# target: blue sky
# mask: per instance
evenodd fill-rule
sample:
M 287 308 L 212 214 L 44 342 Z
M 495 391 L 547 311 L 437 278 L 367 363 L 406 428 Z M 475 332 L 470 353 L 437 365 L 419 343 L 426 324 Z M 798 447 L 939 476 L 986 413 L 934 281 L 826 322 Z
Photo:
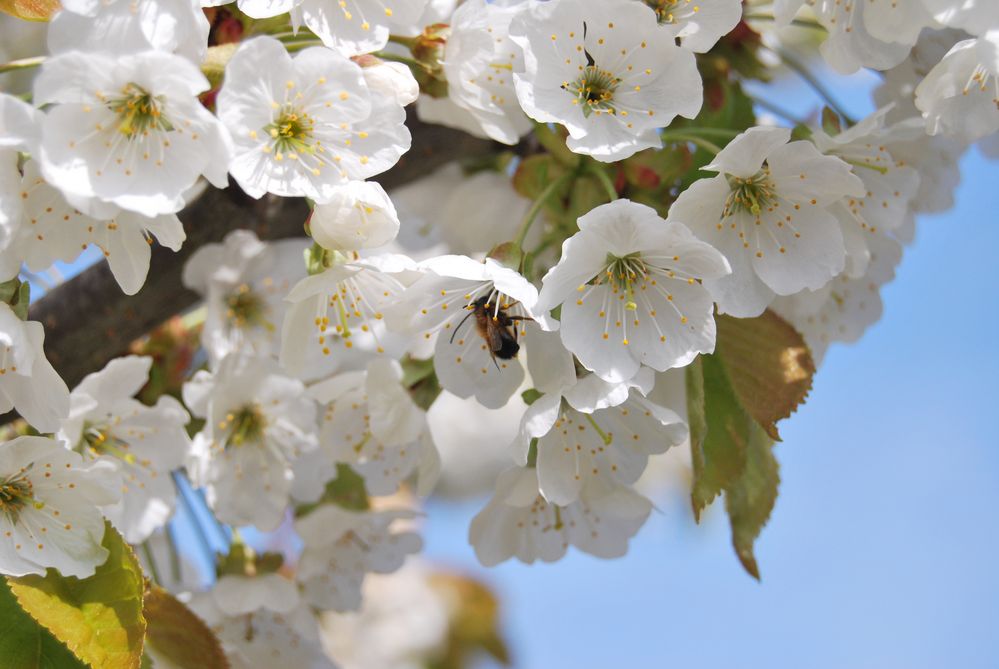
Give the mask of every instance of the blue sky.
M 834 347 L 827 356 L 807 405 L 781 427 L 784 442 L 777 449 L 783 481 L 777 507 L 756 548 L 764 580 L 758 584 L 743 572 L 730 547 L 727 524 L 720 508 L 701 526 L 694 525 L 683 499 L 665 499 L 621 560 L 602 561 L 575 552 L 555 565 L 506 564 L 490 570 L 480 569 L 466 540 L 466 525 L 482 503 L 432 504 L 428 510 L 426 554 L 433 562 L 471 572 L 496 587 L 503 601 L 505 626 L 519 667 L 557 669 L 697 667 L 701 669 L 885 669 L 990 668 L 999 667 L 999 522 L 999 439 L 996 425 L 999 325 L 995 254 L 999 246 L 998 167 L 973 151 L 965 157 L 957 207 L 944 215 L 921 219 L 916 242 L 908 251 L 895 281 L 884 289 L 885 315 L 857 345 Z M 834 80 L 833 87 L 856 117 L 869 111 L 870 77 Z M 782 105 L 804 115 L 816 102 L 807 90 L 789 81 L 774 89 Z

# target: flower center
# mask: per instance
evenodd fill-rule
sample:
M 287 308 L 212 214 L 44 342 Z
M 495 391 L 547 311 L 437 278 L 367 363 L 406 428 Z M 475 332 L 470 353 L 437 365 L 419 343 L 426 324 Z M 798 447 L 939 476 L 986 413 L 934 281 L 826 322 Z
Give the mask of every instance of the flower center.
M 242 446 L 248 443 L 258 443 L 262 440 L 267 421 L 260 409 L 257 405 L 246 405 L 237 411 L 227 415 L 219 427 L 224 430 L 229 430 L 229 435 L 226 441 L 227 446 Z
M 993 80 L 993 101 L 999 111 L 999 77 L 992 76 L 988 69 L 984 65 L 977 64 L 961 92 L 965 96 L 976 90 L 983 94 L 987 94 L 989 79 Z
M 289 103 L 285 103 L 280 109 L 278 117 L 270 124 L 263 128 L 273 140 L 273 149 L 276 155 L 306 153 L 312 153 L 314 149 L 310 142 L 315 126 L 315 121 L 310 115 L 295 108 Z
M 637 310 L 637 305 L 634 298 L 634 290 L 635 284 L 645 280 L 648 276 L 649 269 L 639 253 L 635 252 L 622 257 L 618 257 L 608 253 L 606 259 L 607 264 L 604 274 L 596 277 L 596 283 L 601 283 L 605 278 L 610 283 L 615 294 L 623 292 L 626 298 L 625 308 L 630 311 Z
M 731 192 L 726 200 L 723 217 L 731 216 L 740 212 L 747 212 L 755 216 L 759 216 L 762 210 L 770 207 L 776 200 L 775 186 L 771 180 L 769 168 L 765 164 L 763 169 L 752 177 L 742 178 L 727 175 L 726 178 L 731 188 Z
M 129 139 L 137 135 L 146 135 L 151 131 L 169 131 L 173 129 L 172 124 L 162 115 L 163 98 L 154 96 L 139 86 L 133 83 L 128 83 L 122 89 L 120 97 L 113 98 L 108 100 L 108 108 L 119 116 L 118 130 Z
M 26 476 L 26 469 L 9 478 L 0 480 L 0 513 L 11 519 L 16 518 L 19 512 L 26 504 L 34 502 L 33 495 L 33 487 L 30 481 Z
M 644 0 L 646 5 L 653 9 L 656 14 L 659 24 L 670 24 L 675 22 L 675 18 L 673 12 L 681 1 L 688 3 L 692 0 Z M 694 10 L 695 12 L 700 9 L 695 5 Z
M 226 297 L 227 317 L 238 327 L 243 328 L 248 326 L 267 325 L 266 318 L 267 306 L 265 301 L 246 284 L 241 284 L 235 292 Z
M 621 80 L 612 73 L 595 65 L 587 65 L 581 74 L 574 82 L 563 85 L 563 88 L 575 96 L 574 104 L 580 104 L 585 118 L 592 113 L 606 113 L 615 114 L 613 99 L 614 93 Z
M 131 464 L 135 464 L 136 458 L 132 453 L 128 452 L 129 448 L 128 444 L 113 436 L 107 427 L 97 427 L 88 423 L 84 427 L 82 438 L 76 450 L 84 455 L 100 456 L 104 455 L 111 456 Z

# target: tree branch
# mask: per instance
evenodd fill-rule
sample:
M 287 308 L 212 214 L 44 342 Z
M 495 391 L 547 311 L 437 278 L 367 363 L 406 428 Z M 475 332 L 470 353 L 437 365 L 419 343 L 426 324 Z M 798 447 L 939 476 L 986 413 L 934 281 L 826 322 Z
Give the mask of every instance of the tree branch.
M 226 190 L 210 190 L 180 213 L 187 235 L 183 248 L 176 253 L 154 245 L 148 278 L 138 295 L 128 297 L 121 292 L 105 263 L 100 263 L 52 290 L 30 307 L 29 318 L 43 323 L 46 332 L 45 349 L 47 357 L 71 389 L 87 374 L 101 368 L 111 359 L 126 352 L 129 344 L 169 318 L 194 304 L 200 297 L 182 286 L 181 277 L 184 263 L 202 245 L 221 241 L 232 229 L 251 229 L 262 239 L 277 239 L 302 235 L 308 209 L 303 200 L 269 196 L 259 200 L 250 199 L 234 183 Z M 447 128 L 422 124 L 411 113 L 407 124 L 413 133 L 413 146 L 396 167 L 376 179 L 387 189 L 395 188 L 426 175 L 441 165 L 461 157 L 480 155 L 494 150 L 493 144 Z M 12 413 L 0 417 L 0 423 L 8 422 L 17 416 Z

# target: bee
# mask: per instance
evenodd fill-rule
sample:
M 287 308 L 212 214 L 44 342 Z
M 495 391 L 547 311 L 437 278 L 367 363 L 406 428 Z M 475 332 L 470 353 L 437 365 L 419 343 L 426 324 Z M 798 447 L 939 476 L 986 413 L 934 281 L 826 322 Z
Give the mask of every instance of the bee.
M 516 321 L 533 320 L 528 317 L 508 314 L 506 310 L 515 305 L 498 306 L 490 302 L 490 296 L 486 295 L 477 299 L 468 308 L 469 312 L 456 327 L 450 338 L 451 343 L 468 318 L 474 318 L 474 324 L 477 332 L 484 341 L 497 369 L 499 369 L 497 358 L 501 360 L 509 360 L 516 357 L 520 349 L 517 332 Z

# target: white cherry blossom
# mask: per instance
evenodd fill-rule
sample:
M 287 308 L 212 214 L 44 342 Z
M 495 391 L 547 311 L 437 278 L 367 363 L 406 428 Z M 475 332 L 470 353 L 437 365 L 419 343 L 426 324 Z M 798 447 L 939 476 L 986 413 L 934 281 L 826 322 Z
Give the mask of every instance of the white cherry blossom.
M 200 593 L 191 600 L 190 607 L 209 627 L 219 640 L 232 669 L 272 669 L 279 667 L 302 669 L 337 669 L 324 652 L 314 614 L 303 605 L 285 613 L 279 613 L 264 609 L 240 615 L 227 615 L 217 605 L 211 593 Z
M 479 560 L 484 566 L 494 566 L 514 557 L 528 565 L 536 561 L 553 562 L 559 560 L 571 545 L 584 552 L 605 559 L 620 557 L 627 552 L 628 542 L 644 523 L 652 508 L 650 501 L 627 486 L 609 485 L 601 478 L 590 479 L 576 502 L 562 507 L 548 503 L 539 492 L 537 472 L 532 468 L 513 468 L 500 475 L 493 498 L 472 521 L 469 538 Z
M 108 558 L 108 551 L 101 545 L 105 530 L 105 522 L 99 507 L 115 503 L 119 496 L 119 480 L 112 466 L 105 462 L 85 463 L 78 454 L 69 451 L 56 441 L 43 437 L 23 436 L 0 444 L 0 573 L 15 577 L 31 574 L 44 575 L 47 568 L 54 568 L 64 576 L 89 577 Z
M 954 206 L 954 193 L 961 180 L 959 161 L 968 146 L 962 141 L 942 135 L 931 136 L 926 134 L 923 118 L 915 117 L 893 124 L 886 129 L 882 140 L 896 161 L 917 169 L 920 179 L 919 187 L 909 204 L 916 213 L 944 211 Z
M 267 243 L 261 241 L 249 230 L 235 230 L 229 234 L 221 244 L 207 244 L 199 248 L 186 263 L 182 279 L 185 286 L 203 296 L 207 311 L 202 332 L 202 343 L 214 367 L 229 353 L 253 353 L 264 356 L 276 356 L 279 351 L 279 338 L 287 304 L 284 299 L 293 285 L 307 275 L 302 258 L 307 246 L 303 240 L 285 240 Z
M 538 310 L 545 311 L 561 305 L 561 334 L 564 345 L 573 352 L 584 366 L 610 382 L 622 382 L 632 377 L 643 364 L 660 371 L 688 364 L 698 354 L 714 351 L 713 300 L 701 281 L 721 279 L 731 271 L 724 257 L 715 249 L 694 237 L 682 223 L 663 221 L 652 208 L 625 200 L 619 200 L 593 209 L 578 220 L 579 232 L 564 242 L 560 262 L 545 275 Z
M 448 83 L 448 97 L 460 108 L 469 112 L 486 136 L 497 141 L 512 145 L 531 130 L 531 123 L 519 106 L 512 73 L 523 69 L 522 49 L 509 38 L 510 21 L 522 10 L 522 4 L 517 0 L 488 1 L 484 0 L 471 0 L 462 4 L 455 12 L 451 20 L 451 31 L 446 43 L 443 66 Z
M 309 364 L 320 364 L 326 370 L 340 366 L 347 359 L 360 353 L 373 354 L 401 353 L 408 347 L 409 336 L 386 330 L 384 313 L 405 288 L 396 275 L 412 263 L 401 262 L 400 266 L 393 266 L 394 258 L 373 256 L 332 266 L 320 273 L 304 278 L 292 288 L 286 298 L 289 303 L 282 330 L 281 363 L 292 374 L 305 374 Z
M 16 97 L 0 91 L 0 153 L 4 153 L 8 150 L 13 149 L 30 152 L 35 151 L 41 138 L 41 126 L 43 114 L 35 108 Z
M 419 98 L 420 92 L 419 84 L 408 65 L 397 62 L 379 60 L 373 56 L 362 56 L 354 61 L 362 65 L 365 81 L 373 94 L 391 97 L 400 105 L 407 106 L 415 102 Z
M 436 589 L 438 572 L 411 558 L 400 570 L 388 575 L 373 575 L 366 578 L 362 590 L 362 605 L 359 611 L 343 613 L 324 612 L 321 621 L 325 646 L 336 663 L 344 669 L 418 669 L 422 659 L 435 657 L 447 639 L 451 609 L 459 604 Z
M 468 176 L 458 163 L 450 163 L 430 175 L 393 191 L 392 196 L 403 222 L 401 234 L 431 236 L 447 245 L 447 252 L 471 255 L 488 252 L 497 245 L 513 238 L 517 231 L 517 226 L 531 206 L 532 202 L 515 191 L 508 175 L 492 170 L 484 170 Z M 524 241 L 528 247 L 535 247 L 541 239 L 542 225 L 534 225 Z M 475 216 L 469 216 L 469 211 L 475 211 Z
M 301 601 L 296 582 L 292 579 L 279 573 L 258 573 L 251 575 L 223 574 L 215 584 L 210 593 L 219 610 L 229 616 L 235 616 L 251 614 L 265 609 L 278 614 L 289 614 L 299 606 Z
M 41 112 L 17 98 L 0 92 L 0 273 L 7 277 L 15 276 L 20 267 L 20 258 L 6 252 L 16 237 L 23 216 L 23 205 L 21 195 L 21 173 L 19 169 L 19 151 L 35 151 L 40 138 Z
M 913 2 L 899 2 L 899 0 L 868 0 L 863 6 L 863 16 L 864 26 L 872 38 L 889 43 L 899 43 L 910 46 L 915 44 L 921 32 L 926 28 L 938 27 L 937 22 L 921 0 Z
M 50 53 L 57 54 L 73 51 L 103 51 L 116 54 L 133 53 L 152 49 L 177 54 L 198 65 L 203 61 L 207 53 L 210 24 L 201 9 L 200 3 L 193 0 L 69 0 L 61 3 L 62 10 L 52 18 L 47 33 L 47 42 Z
M 393 98 L 372 94 L 360 66 L 329 49 L 319 47 L 304 49 L 292 58 L 281 43 L 270 37 L 256 37 L 243 43 L 227 65 L 225 83 L 217 99 L 219 119 L 230 129 L 236 148 L 229 169 L 241 188 L 255 198 L 267 192 L 289 197 L 304 196 L 321 203 L 330 199 L 338 186 L 350 180 L 365 179 L 390 169 L 409 148 L 411 139 L 405 124 L 405 109 Z
M 957 43 L 927 75 L 915 90 L 915 105 L 922 113 L 926 122 L 927 132 L 931 135 L 941 134 L 969 143 L 999 131 L 999 27 L 981 37 Z
M 420 94 L 416 104 L 417 119 L 425 123 L 440 125 L 459 130 L 474 137 L 482 139 L 491 139 L 482 126 L 477 118 L 471 111 L 459 106 L 449 97 L 436 98 L 426 94 Z
M 650 455 L 663 453 L 673 446 L 683 443 L 688 433 L 685 423 L 675 412 L 645 399 L 655 384 L 655 374 L 650 368 L 644 368 L 628 382 L 611 384 L 592 373 L 580 379 L 562 380 L 559 386 L 539 387 L 545 393 L 533 402 L 522 418 L 519 433 L 512 445 L 514 460 L 521 465 L 527 464 L 531 447 L 536 448 L 539 489 L 548 502 L 564 505 L 575 501 L 588 480 L 599 477 L 608 483 L 633 484 L 639 479 L 646 467 Z
M 130 296 L 137 293 L 146 282 L 151 255 L 150 243 L 154 237 L 162 245 L 174 251 L 180 249 L 186 237 L 182 224 L 175 214 L 164 214 L 150 218 L 138 213 L 111 207 L 100 210 L 108 216 L 99 219 L 88 216 L 67 201 L 61 191 L 52 187 L 43 177 L 35 160 L 25 162 L 24 174 L 18 189 L 23 209 L 21 218 L 8 248 L 0 254 L 0 275 L 7 279 L 17 274 L 22 261 L 33 273 L 47 270 L 57 261 L 72 262 L 91 244 L 99 248 L 122 291 Z
M 788 129 L 755 127 L 737 137 L 705 168 L 719 172 L 718 176 L 700 180 L 684 191 L 670 209 L 669 219 L 686 223 L 695 235 L 723 253 L 732 267 L 732 274 L 703 282 L 718 303 L 718 310 L 741 318 L 760 315 L 776 294 L 789 295 L 804 289 L 817 290 L 842 271 L 845 263 L 845 250 L 840 225 L 826 207 L 847 196 L 862 197 L 866 191 L 860 179 L 851 173 L 850 166 L 838 158 L 821 155 L 812 143 L 802 141 L 788 142 L 791 133 Z
M 43 349 L 44 331 L 42 324 L 34 321 L 21 321 L 7 303 L 0 303 L 0 414 L 13 409 L 40 432 L 54 432 L 58 430 L 61 422 L 69 414 L 70 406 L 69 390 L 46 357 Z
M 935 30 L 929 29 L 923 31 L 907 58 L 897 66 L 882 73 L 883 79 L 873 92 L 875 102 L 879 108 L 889 108 L 884 116 L 888 123 L 897 123 L 921 114 L 914 104 L 915 89 L 923 79 L 957 42 L 967 39 L 968 35 L 964 31 L 953 29 L 945 29 Z
M 840 74 L 850 74 L 863 67 L 885 70 L 896 66 L 905 59 L 923 24 L 932 20 L 920 7 L 909 7 L 919 4 L 919 0 L 904 3 L 902 12 L 884 5 L 894 4 L 887 0 L 867 0 L 862 2 L 837 0 L 776 0 L 775 15 L 781 23 L 788 24 L 802 6 L 808 6 L 828 33 L 826 40 L 819 46 L 825 61 Z
M 294 21 L 301 21 L 321 39 L 325 45 L 347 57 L 378 51 L 387 45 L 390 34 L 403 35 L 416 35 L 422 27 L 420 20 L 428 0 L 338 0 L 335 4 L 321 0 L 296 0 L 292 15 Z M 241 5 L 269 3 L 273 0 L 244 0 Z
M 640 0 L 653 9 L 660 25 L 675 26 L 679 29 L 677 36 L 682 46 L 697 53 L 707 52 L 716 44 L 719 39 L 735 28 L 742 18 L 742 0 Z
M 864 183 L 865 195 L 858 197 L 848 197 L 832 205 L 829 210 L 840 221 L 846 252 L 845 274 L 851 278 L 860 278 L 866 273 L 871 253 L 868 247 L 868 238 L 881 232 L 893 231 L 903 226 L 912 215 L 909 205 L 919 186 L 919 173 L 913 168 L 895 159 L 885 144 L 884 118 L 888 110 L 883 109 L 836 135 L 830 136 L 820 129 L 813 130 L 812 138 L 820 152 L 840 158 L 854 167 L 853 172 Z
M 202 175 L 219 188 L 226 188 L 230 142 L 228 135 L 216 118 L 202 106 L 196 95 L 210 88 L 207 79 L 189 60 L 163 52 L 147 51 L 116 56 L 93 52 L 69 52 L 46 59 L 34 84 L 34 103 L 50 106 L 43 123 L 43 137 L 39 158 L 42 173 L 48 183 L 57 185 L 71 203 L 86 214 L 108 217 L 117 207 L 152 217 L 176 212 L 184 206 L 183 194 Z
M 779 298 L 774 302 L 773 308 L 803 335 L 816 361 L 820 363 L 829 347 L 834 342 L 851 343 L 857 341 L 869 327 L 881 318 L 883 306 L 879 289 L 894 278 L 894 271 L 902 256 L 902 247 L 893 237 L 881 232 L 869 240 L 870 258 L 866 273 L 857 279 L 843 273 L 818 292 L 804 291 L 794 296 Z
M 314 240 L 326 249 L 349 251 L 380 247 L 394 240 L 399 231 L 400 223 L 393 203 L 382 187 L 375 182 L 352 181 L 335 189 L 327 202 L 316 206 L 309 220 L 310 233 Z
M 538 122 L 563 124 L 569 132 L 568 148 L 606 162 L 623 159 L 642 149 L 662 146 L 657 130 L 668 125 L 678 115 L 693 119 L 702 105 L 702 84 L 692 52 L 676 46 L 670 34 L 676 27 L 658 27 L 655 13 L 643 3 L 632 0 L 555 0 L 530 3 L 511 23 L 510 36 L 524 51 L 524 71 L 513 72 L 517 94 L 524 111 Z
M 396 521 L 412 519 L 416 514 L 408 510 L 354 511 L 327 504 L 317 508 L 295 522 L 295 528 L 305 545 L 298 566 L 297 577 L 303 586 L 305 598 L 314 606 L 324 610 L 347 611 L 360 609 L 361 603 L 361 587 L 367 573 L 387 574 L 398 570 L 408 555 L 418 552 L 422 546 L 422 541 L 416 533 L 398 528 Z
M 367 491 L 375 495 L 394 494 L 402 481 L 414 473 L 418 474 L 418 492 L 425 494 L 431 490 L 439 470 L 439 456 L 426 434 L 426 415 L 414 402 L 402 384 L 402 369 L 396 361 L 379 359 L 371 361 L 364 371 L 344 373 L 310 387 L 309 393 L 325 408 L 321 411 L 319 443 L 323 456 L 310 465 L 317 471 L 326 462 L 327 471 L 320 477 L 315 470 L 309 476 L 318 479 L 311 495 L 299 495 L 306 498 L 316 497 L 322 486 L 336 474 L 332 463 L 347 463 L 364 478 Z
M 518 273 L 489 258 L 481 263 L 464 256 L 449 255 L 430 259 L 422 264 L 425 274 L 408 288 L 393 308 L 391 319 L 407 331 L 421 334 L 427 341 L 437 334 L 434 349 L 434 367 L 442 387 L 462 398 L 473 396 L 486 407 L 495 409 L 503 406 L 524 380 L 524 369 L 518 358 L 522 341 L 541 326 L 548 329 L 552 326 L 535 308 L 538 297 L 537 288 Z
M 104 508 L 104 513 L 129 543 L 141 543 L 170 519 L 175 507 L 176 492 L 170 473 L 183 466 L 189 455 L 190 442 L 185 427 L 191 418 L 178 401 L 167 395 L 161 396 L 154 407 L 147 406 L 132 398 L 148 381 L 152 358 L 129 356 L 113 360 L 102 370 L 86 376 L 71 394 L 71 410 L 58 435 L 70 448 L 80 453 L 85 460 L 110 463 L 122 478 L 122 499 L 114 505 Z
M 947 26 L 962 29 L 971 34 L 981 36 L 999 26 L 999 5 L 991 0 L 921 0 L 921 2 L 937 21 Z
M 216 373 L 199 372 L 183 388 L 184 401 L 195 415 L 206 419 L 204 428 L 195 436 L 193 459 L 189 467 L 194 485 L 206 488 L 208 503 L 222 522 L 234 525 L 252 524 L 265 531 L 273 530 L 280 524 L 289 502 L 293 463 L 301 454 L 316 449 L 316 408 L 301 382 L 283 375 L 271 359 L 232 355 L 225 358 Z

